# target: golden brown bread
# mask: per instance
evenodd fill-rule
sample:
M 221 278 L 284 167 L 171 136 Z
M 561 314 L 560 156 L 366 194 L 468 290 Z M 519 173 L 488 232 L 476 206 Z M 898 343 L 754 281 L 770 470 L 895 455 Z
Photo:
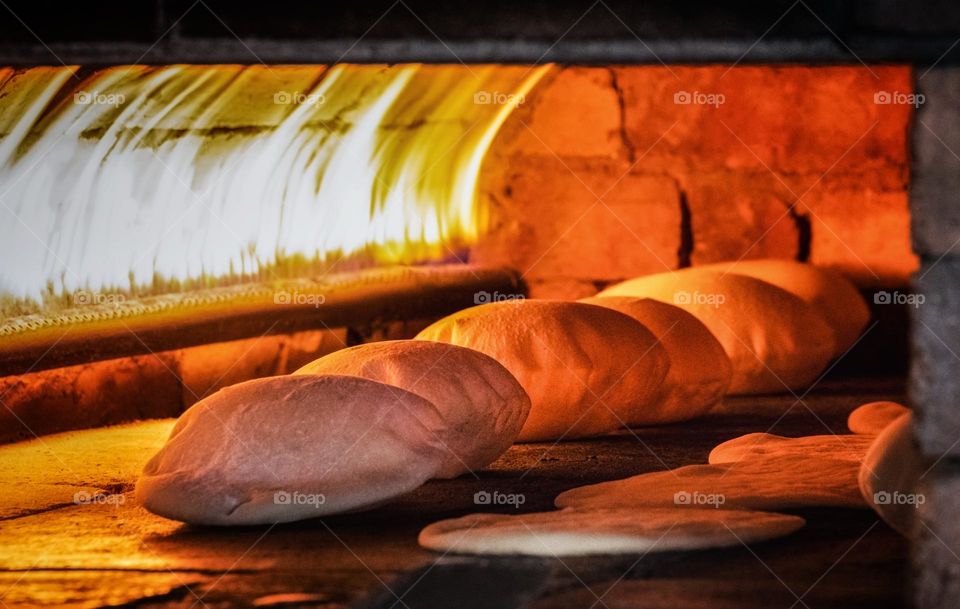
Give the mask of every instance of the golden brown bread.
M 364 377 L 404 389 L 425 398 L 436 407 L 440 416 L 441 427 L 429 429 L 448 450 L 448 462 L 439 477 L 454 477 L 466 472 L 480 469 L 492 462 L 513 444 L 529 414 L 530 400 L 519 383 L 508 370 L 492 358 L 478 351 L 446 343 L 411 340 L 398 340 L 369 343 L 341 350 L 316 360 L 297 370 L 294 374 L 332 374 Z
M 732 365 L 722 346 L 706 326 L 694 316 L 679 307 L 652 299 L 610 296 L 585 298 L 579 301 L 617 310 L 637 320 L 655 335 L 666 350 L 670 360 L 670 368 L 655 402 L 646 412 L 649 416 L 645 423 L 670 423 L 695 418 L 708 412 L 726 393 L 732 378 Z
M 610 432 L 624 425 L 643 421 L 669 368 L 668 356 L 653 334 L 633 319 L 616 311 L 583 303 L 552 301 L 525 300 L 491 303 L 466 309 L 438 321 L 418 334 L 417 339 L 452 343 L 481 351 L 503 364 L 517 379 L 526 391 L 532 403 L 530 414 L 519 437 L 520 441 L 554 440 L 593 436 Z
M 733 377 L 729 393 L 763 393 L 797 389 L 807 386 L 825 369 L 835 351 L 834 333 L 825 320 L 808 304 L 798 297 L 769 283 L 749 277 L 690 268 L 679 271 L 635 278 L 610 287 L 601 292 L 599 296 L 627 296 L 651 298 L 678 306 L 694 315 L 707 326 L 723 346 L 733 365 Z
M 765 281 L 792 293 L 814 307 L 833 329 L 837 342 L 834 356 L 840 356 L 854 345 L 869 321 L 870 312 L 857 287 L 847 278 L 835 270 L 784 259 L 759 259 L 703 265 L 696 268 L 744 275 Z

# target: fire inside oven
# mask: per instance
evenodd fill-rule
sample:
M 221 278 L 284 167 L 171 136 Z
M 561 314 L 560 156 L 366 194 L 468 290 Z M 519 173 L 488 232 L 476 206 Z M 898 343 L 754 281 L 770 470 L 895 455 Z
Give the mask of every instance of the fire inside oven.
M 913 446 L 906 392 L 908 314 L 925 304 L 908 286 L 920 260 L 911 248 L 908 194 L 914 114 L 923 102 L 909 66 L 411 64 L 201 65 L 0 68 L 0 192 L 6 218 L 0 226 L 0 396 L 0 590 L 6 606 L 353 606 L 532 606 L 638 606 L 655 598 L 664 606 L 711 606 L 722 598 L 744 607 L 905 602 L 908 547 L 927 497 L 917 484 L 926 469 Z

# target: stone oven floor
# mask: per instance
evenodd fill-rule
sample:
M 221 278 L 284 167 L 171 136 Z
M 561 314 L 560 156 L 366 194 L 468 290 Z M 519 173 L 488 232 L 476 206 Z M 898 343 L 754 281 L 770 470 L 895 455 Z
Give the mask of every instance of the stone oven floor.
M 242 606 L 274 607 L 467 608 L 665 608 L 788 608 L 905 606 L 909 545 L 868 510 L 812 509 L 795 511 L 809 520 L 807 526 L 790 537 L 753 546 L 711 551 L 581 559 L 484 559 L 431 553 L 416 546 L 419 528 L 435 520 L 478 511 L 472 497 L 480 491 L 524 494 L 523 512 L 551 509 L 554 495 L 574 486 L 706 461 L 709 450 L 718 443 L 748 432 L 767 431 L 792 436 L 846 432 L 845 415 L 860 403 L 876 399 L 902 400 L 902 380 L 826 381 L 800 403 L 791 395 L 729 399 L 721 412 L 694 423 L 646 429 L 592 441 L 517 446 L 478 476 L 433 482 L 397 502 L 371 512 L 270 527 L 223 529 L 190 527 L 150 515 L 137 506 L 129 491 L 137 469 L 163 438 L 167 424 L 156 422 L 52 437 L 0 448 L 0 608 L 44 606 L 95 607 L 115 606 L 197 609 Z M 74 495 L 99 489 L 116 494 L 108 502 L 76 504 Z

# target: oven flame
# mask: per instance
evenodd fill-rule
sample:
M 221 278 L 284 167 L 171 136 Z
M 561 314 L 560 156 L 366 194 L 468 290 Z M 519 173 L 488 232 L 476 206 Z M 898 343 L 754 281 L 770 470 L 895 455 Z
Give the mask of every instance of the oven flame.
M 191 66 L 117 67 L 86 74 L 77 67 L 0 70 L 0 198 L 7 219 L 0 224 L 0 294 L 8 298 L 46 300 L 81 290 L 166 290 L 210 278 L 263 275 L 303 261 L 330 263 L 360 253 L 379 263 L 402 263 L 446 257 L 456 247 L 470 243 L 485 227 L 476 192 L 481 164 L 500 126 L 550 67 L 494 66 Z

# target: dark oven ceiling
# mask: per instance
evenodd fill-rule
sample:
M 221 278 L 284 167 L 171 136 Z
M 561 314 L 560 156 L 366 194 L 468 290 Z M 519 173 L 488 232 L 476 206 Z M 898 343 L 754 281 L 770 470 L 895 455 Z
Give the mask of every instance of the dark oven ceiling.
M 718 3 L 703 0 L 663 3 L 617 0 L 519 1 L 514 0 L 468 1 L 395 0 L 305 3 L 290 0 L 250 3 L 221 0 L 156 0 L 152 2 L 103 1 L 95 3 L 65 3 L 55 10 L 47 4 L 20 0 L 7 0 L 0 9 L 0 47 L 0 65 L 166 63 L 504 62 L 535 63 L 807 62 L 846 63 L 890 61 L 924 63 L 950 61 L 959 51 L 951 45 L 960 34 L 960 5 L 949 1 L 783 0 Z

